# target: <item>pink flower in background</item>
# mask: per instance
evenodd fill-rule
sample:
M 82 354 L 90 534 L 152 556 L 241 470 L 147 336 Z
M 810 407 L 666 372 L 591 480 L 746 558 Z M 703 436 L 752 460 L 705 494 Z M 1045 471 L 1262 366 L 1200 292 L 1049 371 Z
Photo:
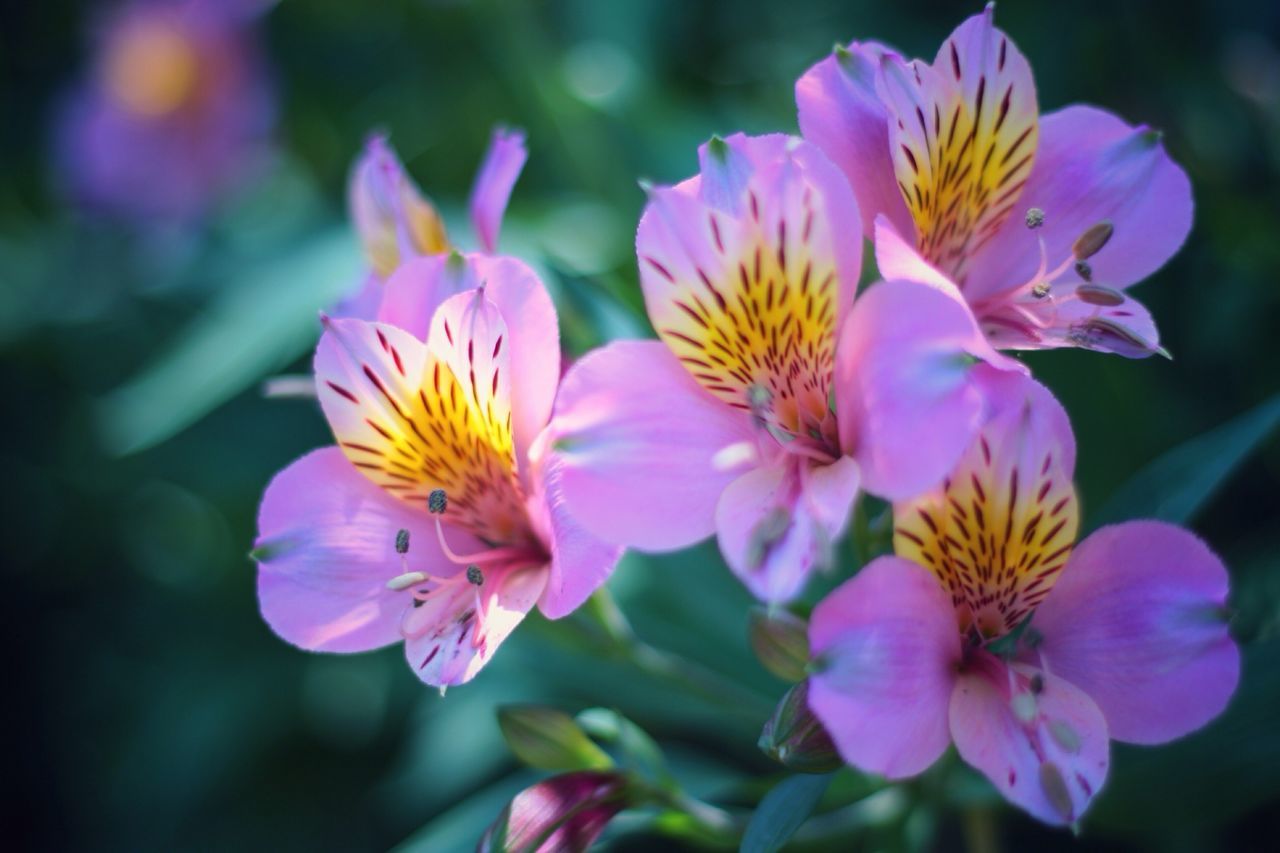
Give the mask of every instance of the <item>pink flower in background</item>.
M 274 96 L 257 47 L 255 27 L 263 3 L 215 0 L 138 0 L 114 10 L 97 33 L 92 73 L 64 103 L 56 129 L 61 175 L 73 197 L 89 207 L 141 220 L 195 220 L 264 165 L 275 117 Z
M 440 213 L 409 176 L 384 135 L 373 134 L 353 167 L 348 185 L 348 205 L 352 221 L 371 268 L 358 289 L 333 310 L 337 316 L 371 319 L 377 315 L 384 293 L 384 283 L 402 265 L 418 257 L 445 254 L 453 248 Z M 496 253 L 498 235 L 510 194 L 528 156 L 522 131 L 496 128 L 472 190 L 470 209 L 472 225 L 484 253 Z
M 878 283 L 854 303 L 861 263 L 861 240 L 842 237 L 858 232 L 859 212 L 847 182 L 814 145 L 785 136 L 737 136 L 701 147 L 701 174 L 672 187 L 654 189 L 636 235 L 641 281 L 650 318 L 661 340 L 614 342 L 580 359 L 566 375 L 549 435 L 563 468 L 563 491 L 572 513 L 600 538 L 654 552 L 682 548 L 717 532 L 722 552 L 733 570 L 760 599 L 783 602 L 798 595 L 813 568 L 824 565 L 860 488 L 889 497 L 906 497 L 934 485 L 953 464 L 982 420 L 983 399 L 975 377 L 1010 365 L 990 348 L 964 308 L 926 285 L 904 282 Z
M 1161 351 L 1150 313 L 1122 291 L 1158 270 L 1180 247 L 1190 228 L 1193 204 L 1187 176 L 1165 153 L 1158 133 L 1144 126 L 1132 127 L 1110 113 L 1089 106 L 1072 106 L 1040 118 L 1030 65 L 1006 35 L 993 26 L 993 5 L 966 21 L 944 42 L 932 64 L 906 60 L 877 43 L 852 44 L 811 68 L 796 84 L 799 121 L 805 138 L 821 147 L 849 178 L 862 206 L 862 234 L 875 240 L 880 275 L 929 282 L 970 306 L 993 345 L 1019 349 L 1076 346 L 1140 358 Z
M 1079 512 L 1071 479 L 1076 451 L 1066 414 L 1046 390 L 1026 377 L 1007 374 L 991 383 L 994 414 L 941 488 L 894 507 L 896 555 L 876 559 L 817 606 L 810 625 L 811 649 L 818 666 L 809 693 L 811 707 L 828 729 L 846 762 L 896 779 L 922 772 L 954 742 L 961 757 L 979 770 L 1012 802 L 1049 824 L 1078 821 L 1107 778 L 1110 738 L 1144 745 L 1168 741 L 1201 727 L 1225 708 L 1239 677 L 1239 653 L 1226 628 L 1228 576 L 1220 560 L 1197 538 L 1181 528 L 1151 520 L 1101 528 L 1073 550 Z M 1031 615 L 1029 626 L 1010 636 Z M 1006 636 L 1005 649 L 991 645 Z
M 328 320 L 315 360 L 317 394 L 338 446 L 312 452 L 278 474 L 266 491 L 259 514 L 259 596 L 264 617 L 280 636 L 306 649 L 346 652 L 370 649 L 403 639 L 409 664 L 422 680 L 442 687 L 471 679 L 536 602 L 551 619 L 571 613 L 610 574 L 620 550 L 589 537 L 564 511 L 557 463 L 540 457 L 538 438 L 550 415 L 559 375 L 558 329 L 554 308 L 535 274 L 515 259 L 455 255 L 419 259 L 422 288 L 404 298 L 416 300 L 410 329 L 349 318 Z M 484 284 L 449 296 L 451 286 L 459 281 Z

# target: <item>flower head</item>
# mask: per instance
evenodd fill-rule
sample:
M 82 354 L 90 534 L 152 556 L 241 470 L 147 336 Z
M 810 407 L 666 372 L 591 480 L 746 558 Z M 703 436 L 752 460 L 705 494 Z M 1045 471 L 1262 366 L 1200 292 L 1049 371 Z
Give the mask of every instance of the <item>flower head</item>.
M 196 219 L 229 191 L 240 185 L 262 162 L 274 118 L 274 98 L 254 40 L 253 26 L 258 8 L 251 2 L 213 2 L 209 0 L 138 0 L 118 7 L 104 22 L 98 35 L 92 75 L 69 96 L 59 117 L 57 132 L 61 165 L 70 193 L 88 206 L 139 220 Z
M 799 593 L 812 570 L 825 564 L 860 489 L 903 498 L 934 484 L 954 462 L 981 419 L 983 403 L 973 377 L 983 370 L 1012 367 L 988 346 L 966 310 L 926 285 L 891 281 L 875 285 L 855 303 L 861 256 L 861 242 L 842 238 L 857 228 L 858 208 L 846 181 L 816 147 L 790 136 L 735 136 L 702 146 L 699 175 L 672 187 L 654 188 L 638 228 L 637 252 L 646 307 L 660 341 L 613 343 L 581 359 L 566 377 L 551 430 L 571 511 L 601 538 L 648 550 L 680 548 L 716 532 L 727 563 L 760 599 L 785 602 Z
M 800 123 L 805 137 L 821 147 L 848 176 L 862 204 L 863 232 L 876 242 L 878 267 L 884 276 L 926 278 L 969 306 L 992 342 L 1004 348 L 1084 347 L 1137 358 L 1161 351 L 1150 314 L 1122 291 L 1157 270 L 1180 246 L 1190 227 L 1192 206 L 1187 176 L 1166 156 L 1157 133 L 1091 107 L 1075 106 L 1041 117 L 1029 64 L 1007 35 L 994 27 L 992 4 L 984 12 L 965 21 L 943 44 L 933 62 L 908 61 L 878 43 L 853 44 L 813 67 L 796 83 Z M 1090 285 L 1107 288 L 1103 298 Z
M 370 265 L 361 285 L 333 310 L 337 316 L 371 319 L 378 315 L 388 279 L 402 266 L 420 257 L 444 254 L 455 249 L 445 230 L 444 218 L 412 179 L 383 134 L 373 134 L 353 166 L 348 184 L 348 205 L 352 221 Z M 527 156 L 523 132 L 497 128 L 473 186 L 470 208 L 472 224 L 485 254 L 496 253 L 498 235 L 509 197 Z
M 1223 617 L 1228 588 L 1225 568 L 1203 543 L 1180 528 L 1157 522 L 1134 522 L 1100 529 L 1073 550 L 1079 510 L 1071 483 L 1075 447 L 1064 413 L 1047 391 L 1026 377 L 1005 375 L 988 390 L 998 407 L 953 473 L 934 492 L 895 506 L 895 555 L 875 560 L 816 607 L 809 641 L 819 670 L 812 680 L 809 702 L 847 761 L 869 771 L 902 778 L 926 769 L 954 742 L 962 758 L 985 774 L 1008 799 L 1045 822 L 1064 824 L 1077 821 L 1106 780 L 1109 738 L 1138 743 L 1160 743 L 1203 726 L 1224 708 L 1238 680 L 1239 656 Z
M 470 680 L 536 602 L 553 619 L 573 611 L 610 573 L 620 550 L 588 537 L 563 510 L 557 465 L 541 456 L 536 439 L 547 423 L 557 386 L 559 353 L 554 309 L 536 276 L 517 260 L 480 256 L 420 259 L 420 279 L 428 288 L 416 301 L 431 324 L 425 332 L 348 318 L 328 320 L 315 357 L 317 395 L 338 445 L 304 457 L 279 474 L 265 493 L 259 519 L 259 592 L 265 618 L 281 636 L 307 649 L 356 652 L 404 638 L 410 664 L 423 681 L 442 686 Z M 486 283 L 451 294 L 436 281 L 458 276 Z

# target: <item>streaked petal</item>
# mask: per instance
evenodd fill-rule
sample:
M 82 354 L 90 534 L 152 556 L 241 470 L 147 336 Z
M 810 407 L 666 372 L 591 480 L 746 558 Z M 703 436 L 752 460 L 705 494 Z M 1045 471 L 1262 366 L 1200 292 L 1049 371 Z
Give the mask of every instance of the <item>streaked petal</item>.
M 851 305 L 860 270 L 861 246 L 845 236 L 859 231 L 858 207 L 846 180 L 815 146 L 784 136 L 748 137 L 737 135 L 704 145 L 702 160 L 710 164 L 702 176 L 652 192 L 637 233 L 637 251 L 648 313 L 656 331 L 696 381 L 719 400 L 744 411 L 755 410 L 777 428 L 801 437 L 821 430 L 826 420 L 838 324 Z
M 967 306 L 937 288 L 912 282 L 895 281 L 876 284 L 861 296 L 841 336 L 838 354 L 835 399 L 842 448 L 860 463 L 865 490 L 894 500 L 914 496 L 938 483 L 969 444 L 984 414 L 984 396 L 974 380 L 982 364 L 974 360 L 985 356 L 1002 367 L 1011 363 L 993 352 L 980 333 Z
M 340 447 L 359 470 L 384 489 L 405 501 L 421 505 L 432 490 L 442 488 L 450 495 L 446 520 L 493 542 L 514 543 L 523 539 L 528 527 L 516 473 L 508 417 L 509 379 L 500 368 L 501 353 L 494 353 L 503 322 L 492 305 L 467 293 L 454 297 L 467 305 L 480 301 L 485 322 L 472 325 L 459 309 L 450 313 L 455 352 L 436 342 L 437 357 L 415 337 L 393 326 L 344 319 L 331 319 L 316 351 L 317 395 Z M 485 333 L 483 338 L 472 337 L 477 330 Z M 468 351 L 480 367 L 474 369 Z
M 490 145 L 476 178 L 469 202 L 471 220 L 483 251 L 491 254 L 495 252 L 501 223 L 513 188 L 527 159 L 524 131 L 499 128 L 494 131 Z
M 263 617 L 279 636 L 300 647 L 320 651 L 353 652 L 375 648 L 399 640 L 399 622 L 409 602 L 403 593 L 387 590 L 386 582 L 403 572 L 401 557 L 395 551 L 395 538 L 399 529 L 409 529 L 414 566 L 447 575 L 456 569 L 441 556 L 428 514 L 396 500 L 358 473 L 338 449 L 331 447 L 311 452 L 277 474 L 265 492 L 258 515 L 258 595 Z
M 1053 286 L 1049 296 L 1039 300 L 993 301 L 983 308 L 979 320 L 992 345 L 1007 349 L 1035 349 L 1077 347 L 1134 358 L 1145 358 L 1165 351 L 1159 346 L 1159 335 L 1150 312 L 1141 304 L 1124 292 L 1092 284 L 1066 283 Z
M 1010 672 L 1004 663 L 992 660 L 987 670 L 961 674 L 950 703 L 950 728 L 960 757 L 983 773 L 1008 800 L 1042 821 L 1060 826 L 1078 821 L 1105 781 L 1109 765 L 1109 745 L 1106 719 L 1090 697 L 1063 677 L 1020 665 L 1013 665 Z
M 1030 173 L 1037 148 L 1038 107 L 1030 65 L 1004 33 L 994 27 L 992 5 L 966 21 L 943 43 L 932 67 L 918 60 L 908 64 L 896 56 L 882 56 L 877 88 L 889 111 L 890 148 L 899 185 L 916 225 L 917 243 L 925 258 L 964 287 L 967 260 L 991 240 L 1015 206 Z
M 1138 521 L 1102 528 L 1087 538 L 1076 550 L 1055 589 L 1035 615 L 1032 625 L 1043 637 L 1039 650 L 1053 670 L 1088 692 L 1105 713 L 1113 738 L 1147 745 L 1173 739 L 1205 725 L 1225 708 L 1239 680 L 1239 652 L 1226 627 L 1228 578 L 1224 565 L 1201 540 L 1183 529 L 1158 521 Z
M 433 587 L 421 605 L 406 610 L 401 628 L 405 638 L 406 660 L 421 680 L 434 686 L 449 686 L 467 682 L 491 659 L 498 646 L 507 638 L 538 600 L 546 583 L 546 567 L 486 571 L 481 585 L 473 584 L 463 572 Z
M 379 322 L 394 324 L 425 341 L 436 310 L 449 297 L 484 285 L 485 297 L 499 309 L 507 325 L 507 345 L 510 351 L 512 428 L 522 475 L 526 475 L 527 455 L 532 443 L 549 419 L 560 373 L 560 358 L 558 318 L 548 292 L 536 273 L 523 262 L 506 256 L 456 255 L 419 259 L 403 265 L 386 283 L 386 293 L 378 315 Z
M 400 262 L 415 254 L 433 254 L 447 251 L 449 245 L 442 220 L 435 208 L 407 175 L 395 153 L 381 134 L 369 137 L 364 151 L 353 167 L 348 185 L 348 202 L 351 218 L 371 264 L 378 275 L 384 277 L 394 271 Z
M 756 444 L 756 432 L 746 414 L 726 406 L 700 388 L 661 341 L 617 341 L 587 354 L 573 365 L 562 383 L 549 433 L 553 454 L 564 462 L 560 483 L 569 511 L 591 532 L 607 541 L 650 550 L 670 550 L 684 547 L 710 535 L 715 530 L 714 513 L 721 492 L 741 471 L 716 465 L 716 455 L 727 447 Z
M 1044 599 L 1067 563 L 1079 524 L 1078 503 L 1072 483 L 1074 444 L 1065 412 L 1051 394 L 1032 379 L 1019 376 L 987 388 L 994 411 L 939 488 L 912 500 L 895 504 L 895 553 L 932 570 L 951 593 L 964 633 L 973 630 L 986 640 L 1003 635 L 1018 625 Z
M 873 561 L 816 605 L 810 623 L 810 645 L 819 671 L 810 678 L 809 705 L 828 730 L 845 760 L 863 770 L 897 779 L 922 772 L 941 756 L 949 742 L 948 707 L 961 651 L 959 634 L 948 597 L 935 578 L 919 566 L 888 555 Z
M 892 221 L 899 232 L 914 237 L 915 227 L 893 173 L 889 142 L 888 113 L 877 92 L 875 83 L 882 55 L 894 53 L 879 43 L 850 43 L 847 49 L 836 48 L 835 53 L 813 66 L 797 81 L 796 90 L 799 125 L 805 139 L 817 145 L 847 177 L 858 200 L 864 237 L 872 239 L 874 218 L 882 213 Z M 882 276 L 890 277 L 882 268 Z
M 1115 229 L 1108 243 L 1089 260 L 1096 283 L 1122 289 L 1153 274 L 1179 249 L 1189 232 L 1194 208 L 1188 176 L 1166 153 L 1158 132 L 1144 126 L 1133 127 L 1111 113 L 1089 106 L 1070 106 L 1042 119 L 1042 140 L 1036 162 L 1020 200 L 1019 209 L 1035 206 L 1045 210 L 1045 223 L 1041 231 L 1051 263 L 1068 256 L 1075 241 L 1087 228 L 1109 220 Z M 995 294 L 1029 279 L 1038 267 L 1039 251 L 1035 237 L 1013 222 L 972 262 L 969 291 L 971 299 Z M 1073 272 L 1068 272 L 1063 281 L 1078 281 Z

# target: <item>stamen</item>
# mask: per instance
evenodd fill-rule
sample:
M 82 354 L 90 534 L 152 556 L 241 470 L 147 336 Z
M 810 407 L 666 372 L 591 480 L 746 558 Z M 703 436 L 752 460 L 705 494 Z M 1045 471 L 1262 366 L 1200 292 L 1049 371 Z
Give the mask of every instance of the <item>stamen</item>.
M 1024 221 L 1027 228 L 1032 230 L 1036 230 L 1043 226 L 1045 219 L 1045 212 L 1041 209 L 1037 207 L 1032 207 L 1027 210 Z
M 1043 299 L 1049 296 L 1051 287 L 1048 282 L 1039 282 L 1032 286 L 1031 292 L 1034 298 L 1039 299 Z
M 743 441 L 728 445 L 716 452 L 713 456 L 711 462 L 713 468 L 719 471 L 727 471 L 757 461 L 758 457 L 756 446 L 751 441 Z
M 1125 296 L 1117 290 L 1099 285 L 1088 284 L 1079 286 L 1075 292 L 1078 298 L 1087 304 L 1106 307 L 1115 307 L 1123 304 Z
M 517 547 L 499 547 L 484 551 L 463 555 L 456 553 L 449 545 L 445 537 L 443 526 L 437 517 L 435 524 L 438 540 L 442 551 L 448 560 L 457 565 L 467 565 L 475 563 L 490 563 L 500 561 L 528 560 L 531 556 L 529 549 Z
M 479 586 L 483 585 L 484 581 L 484 576 L 482 571 L 478 565 L 472 564 L 467 566 L 466 571 L 466 575 L 468 582 L 474 585 Z
M 412 571 L 397 576 L 387 581 L 386 586 L 387 590 L 401 591 L 426 581 L 428 577 L 425 573 L 418 571 Z
M 428 498 L 428 511 L 433 514 L 442 514 L 447 510 L 448 501 L 446 492 L 442 489 L 435 489 L 430 492 Z
M 1076 273 L 1086 282 L 1092 282 L 1092 268 L 1085 260 L 1076 260 L 1074 266 Z
M 1114 226 L 1108 221 L 1103 221 L 1092 226 L 1083 233 L 1075 242 L 1072 247 L 1072 253 L 1076 259 L 1083 261 L 1097 254 L 1107 243 L 1114 232 Z
M 406 529 L 399 529 L 396 535 L 395 542 L 395 549 L 398 554 L 403 555 L 407 553 L 409 549 L 410 539 L 410 532 Z

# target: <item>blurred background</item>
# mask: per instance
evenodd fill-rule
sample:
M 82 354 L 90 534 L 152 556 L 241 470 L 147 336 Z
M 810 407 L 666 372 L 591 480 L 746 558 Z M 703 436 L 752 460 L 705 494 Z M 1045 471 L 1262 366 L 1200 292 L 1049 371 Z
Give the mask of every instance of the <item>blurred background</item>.
M 658 738 L 688 789 L 724 805 L 751 805 L 782 774 L 755 748 L 761 717 L 717 705 L 574 646 L 570 629 L 533 618 L 474 683 L 441 699 L 408 672 L 398 648 L 352 657 L 306 655 L 275 638 L 259 617 L 250 549 L 258 498 L 273 472 L 330 438 L 313 401 L 264 399 L 264 378 L 307 371 L 318 311 L 357 282 L 363 261 L 344 206 L 347 171 L 370 130 L 386 130 L 412 176 L 439 205 L 457 242 L 474 248 L 463 210 L 470 181 L 495 123 L 525 128 L 531 153 L 503 234 L 503 250 L 537 263 L 554 292 L 571 354 L 611 337 L 646 335 L 631 247 L 645 179 L 673 182 L 696 170 L 695 146 L 713 133 L 795 131 L 794 79 L 839 41 L 872 37 L 925 57 L 978 3 L 641 0 L 452 0 L 215 2 L 157 29 L 140 5 L 50 0 L 4 4 L 0 28 L 0 368 L 5 396 L 2 436 L 6 674 L 5 847 L 85 850 L 292 850 L 469 849 L 513 792 L 535 779 L 504 748 L 491 712 L 501 702 L 542 701 L 571 711 L 615 705 Z M 996 20 L 1032 59 L 1042 110 L 1088 101 L 1164 130 L 1164 144 L 1190 174 L 1197 200 L 1196 225 L 1183 251 L 1136 292 L 1155 314 L 1173 362 L 1060 351 L 1027 359 L 1072 412 L 1079 445 L 1078 484 L 1090 519 L 1154 510 L 1189 483 L 1203 485 L 1191 523 L 1230 564 L 1246 675 L 1230 711 L 1207 729 L 1163 749 L 1114 748 L 1111 779 L 1076 839 L 1006 809 L 980 779 L 948 765 L 916 785 L 913 798 L 850 829 L 841 849 L 1252 850 L 1273 849 L 1280 823 L 1280 446 L 1267 438 L 1280 414 L 1280 5 L 1252 0 L 1082 3 L 1001 3 Z M 752 659 L 745 637 L 746 598 L 709 545 L 662 561 L 627 557 L 613 590 L 643 637 L 719 670 L 770 703 L 785 689 Z M 605 836 L 611 850 L 670 848 L 633 818 Z M 185 25 L 200 38 L 173 39 Z

